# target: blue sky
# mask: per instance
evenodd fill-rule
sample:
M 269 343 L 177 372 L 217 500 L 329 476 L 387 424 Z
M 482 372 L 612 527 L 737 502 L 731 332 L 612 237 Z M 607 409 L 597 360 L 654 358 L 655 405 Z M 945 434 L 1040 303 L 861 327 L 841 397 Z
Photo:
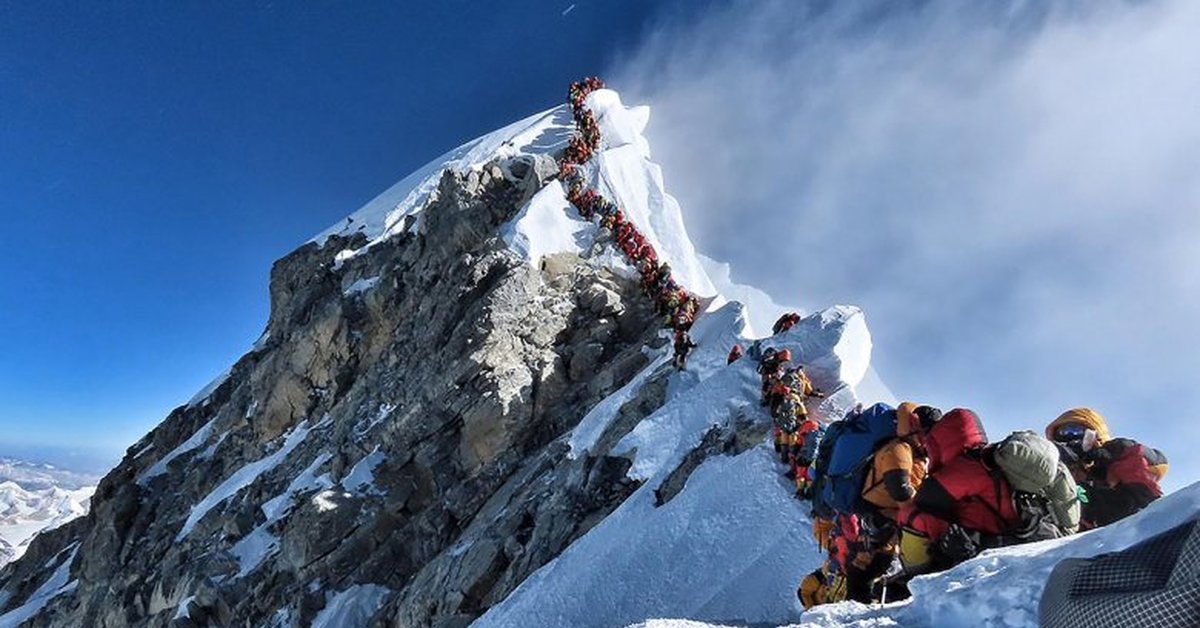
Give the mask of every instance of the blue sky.
M 567 2 L 520 0 L 502 7 L 476 2 L 327 4 L 323 5 L 171 3 L 126 10 L 48 3 L 0 4 L 0 241 L 9 257 L 0 274 L 0 308 L 6 340 L 0 354 L 0 450 L 49 443 L 115 454 L 243 353 L 263 329 L 270 264 L 438 153 L 559 101 L 569 80 L 600 72 L 631 101 L 653 105 L 648 137 L 701 251 L 732 264 L 734 278 L 811 309 L 842 302 L 864 306 L 875 340 L 875 365 L 899 397 L 977 409 L 996 438 L 1017 428 L 1039 428 L 1064 408 L 1091 404 L 1109 416 L 1114 431 L 1163 447 L 1172 458 L 1171 487 L 1200 478 L 1200 465 L 1185 453 L 1200 447 L 1200 433 L 1180 405 L 1192 396 L 1200 366 L 1200 190 L 1199 47 L 1200 5 L 1186 0 L 1014 2 L 593 1 Z
M 447 148 L 562 101 L 569 80 L 605 69 L 615 51 L 635 42 L 656 5 L 638 0 L 580 2 L 564 16 L 570 2 L 522 0 L 498 6 L 471 2 L 394 3 L 138 3 L 1 3 L 0 15 L 0 244 L 8 255 L 0 273 L 0 311 L 4 341 L 0 358 L 0 446 L 50 443 L 119 452 L 244 352 L 261 332 L 267 314 L 267 279 L 271 263 Z

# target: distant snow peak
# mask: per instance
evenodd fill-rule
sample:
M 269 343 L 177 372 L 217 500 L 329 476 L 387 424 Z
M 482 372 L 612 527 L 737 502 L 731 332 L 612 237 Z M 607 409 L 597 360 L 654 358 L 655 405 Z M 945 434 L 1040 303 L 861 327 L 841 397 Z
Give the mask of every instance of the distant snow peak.
M 98 477 L 61 470 L 49 465 L 0 458 L 0 566 L 23 555 L 33 537 L 43 531 L 57 527 L 87 513 Z

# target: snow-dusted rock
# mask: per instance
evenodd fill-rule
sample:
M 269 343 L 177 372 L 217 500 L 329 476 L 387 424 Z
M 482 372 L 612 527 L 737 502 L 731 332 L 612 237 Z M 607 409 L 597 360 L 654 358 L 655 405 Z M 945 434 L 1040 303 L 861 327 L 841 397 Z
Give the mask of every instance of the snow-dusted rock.
M 745 305 L 720 296 L 686 233 L 679 205 L 667 192 L 643 134 L 650 111 L 624 107 L 615 91 L 599 90 L 588 97 L 604 135 L 599 152 L 582 170 L 589 184 L 619 203 L 689 290 L 714 299 L 691 331 L 699 345 L 682 373 L 671 369 L 669 340 L 629 267 L 603 242 L 606 236 L 567 205 L 550 159 L 567 141 L 572 119 L 565 105 L 528 118 L 443 155 L 274 265 L 270 285 L 271 311 L 263 337 L 225 373 L 136 444 L 97 488 L 90 514 L 36 538 L 23 558 L 0 572 L 0 612 L 32 617 L 42 625 L 441 625 L 609 625 L 663 614 L 769 622 L 796 618 L 793 583 L 816 550 L 798 533 L 806 510 L 780 478 L 764 440 L 770 420 L 758 404 L 759 383 L 752 358 L 725 365 L 731 344 L 754 342 Z M 856 400 L 854 389 L 869 368 L 871 343 L 861 311 L 843 305 L 815 313 L 790 332 L 762 344 L 791 347 L 829 397 L 813 410 L 832 419 Z

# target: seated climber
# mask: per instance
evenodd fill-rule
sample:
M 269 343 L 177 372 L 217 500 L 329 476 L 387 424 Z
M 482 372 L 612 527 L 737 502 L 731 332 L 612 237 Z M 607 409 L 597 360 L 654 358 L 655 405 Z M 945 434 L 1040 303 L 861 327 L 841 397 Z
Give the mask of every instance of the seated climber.
M 1107 525 L 1137 512 L 1162 496 L 1161 482 L 1167 471 L 1167 459 L 1161 451 L 1127 438 L 1112 438 L 1103 416 L 1089 408 L 1076 408 L 1066 411 L 1046 427 L 1046 436 L 1058 444 L 1064 460 L 1086 494 L 1086 501 L 1082 507 L 1082 528 L 1087 529 Z
M 900 518 L 904 526 L 900 554 L 908 573 L 947 568 L 972 557 L 983 549 L 1065 536 L 1078 530 L 1080 511 L 1076 485 L 1053 443 L 1032 432 L 1018 431 L 996 444 L 985 445 L 982 430 L 973 414 L 962 409 L 950 412 L 929 431 L 926 442 L 933 471 L 917 492 L 911 505 L 901 509 Z M 962 444 L 966 445 L 958 455 L 949 458 Z
M 687 331 L 681 330 L 675 332 L 674 345 L 674 358 L 673 363 L 678 370 L 684 370 L 686 367 L 686 360 L 691 351 L 698 346 L 692 339 Z
M 990 471 L 983 465 L 981 452 L 987 441 L 986 433 L 977 416 L 969 410 L 955 409 L 946 414 L 925 434 L 924 443 L 928 456 L 928 476 L 917 491 L 913 500 L 900 507 L 896 518 L 902 528 L 900 552 L 905 571 L 912 575 L 949 567 L 955 557 L 937 557 L 934 552 L 936 545 L 949 531 L 951 524 L 998 533 L 1016 521 L 1018 515 L 1011 503 L 1011 489 L 1005 481 L 994 482 Z

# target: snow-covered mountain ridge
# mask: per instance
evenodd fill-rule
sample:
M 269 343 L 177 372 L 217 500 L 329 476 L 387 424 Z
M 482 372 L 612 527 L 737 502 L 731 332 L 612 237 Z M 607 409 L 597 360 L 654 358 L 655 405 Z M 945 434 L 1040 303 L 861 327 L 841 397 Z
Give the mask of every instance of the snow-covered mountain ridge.
M 68 490 L 75 490 L 95 485 L 100 478 L 95 474 L 66 469 L 47 463 L 35 463 L 13 458 L 0 457 L 0 482 L 12 482 L 27 490 L 39 490 L 56 487 Z
M 9 458 L 0 458 L 0 567 L 17 558 L 24 553 L 33 537 L 41 531 L 59 526 L 86 513 L 98 479 L 89 475 L 60 469 L 48 464 L 37 464 Z
M 41 626 L 621 626 L 661 616 L 780 625 L 801 620 L 794 584 L 821 559 L 810 538 L 806 512 L 774 464 L 752 359 L 725 364 L 729 347 L 756 337 L 752 323 L 778 313 L 751 312 L 733 293 L 768 308 L 760 292 L 734 287 L 697 253 L 643 135 L 650 110 L 624 107 L 615 91 L 598 89 L 586 98 L 601 130 L 601 144 L 580 171 L 589 187 L 616 201 L 688 290 L 713 300 L 691 331 L 699 346 L 682 373 L 669 367 L 671 347 L 633 268 L 615 251 L 610 238 L 569 203 L 556 160 L 573 133 L 571 109 L 562 105 L 475 140 L 438 158 L 275 264 L 270 280 L 271 311 L 264 335 L 239 361 L 133 447 L 98 487 L 90 514 L 36 537 L 24 557 L 0 571 L 0 628 L 25 624 Z M 835 305 L 807 316 L 794 328 L 759 345 L 789 348 L 827 395 L 810 409 L 826 419 L 882 394 L 870 382 L 871 337 L 861 310 Z

